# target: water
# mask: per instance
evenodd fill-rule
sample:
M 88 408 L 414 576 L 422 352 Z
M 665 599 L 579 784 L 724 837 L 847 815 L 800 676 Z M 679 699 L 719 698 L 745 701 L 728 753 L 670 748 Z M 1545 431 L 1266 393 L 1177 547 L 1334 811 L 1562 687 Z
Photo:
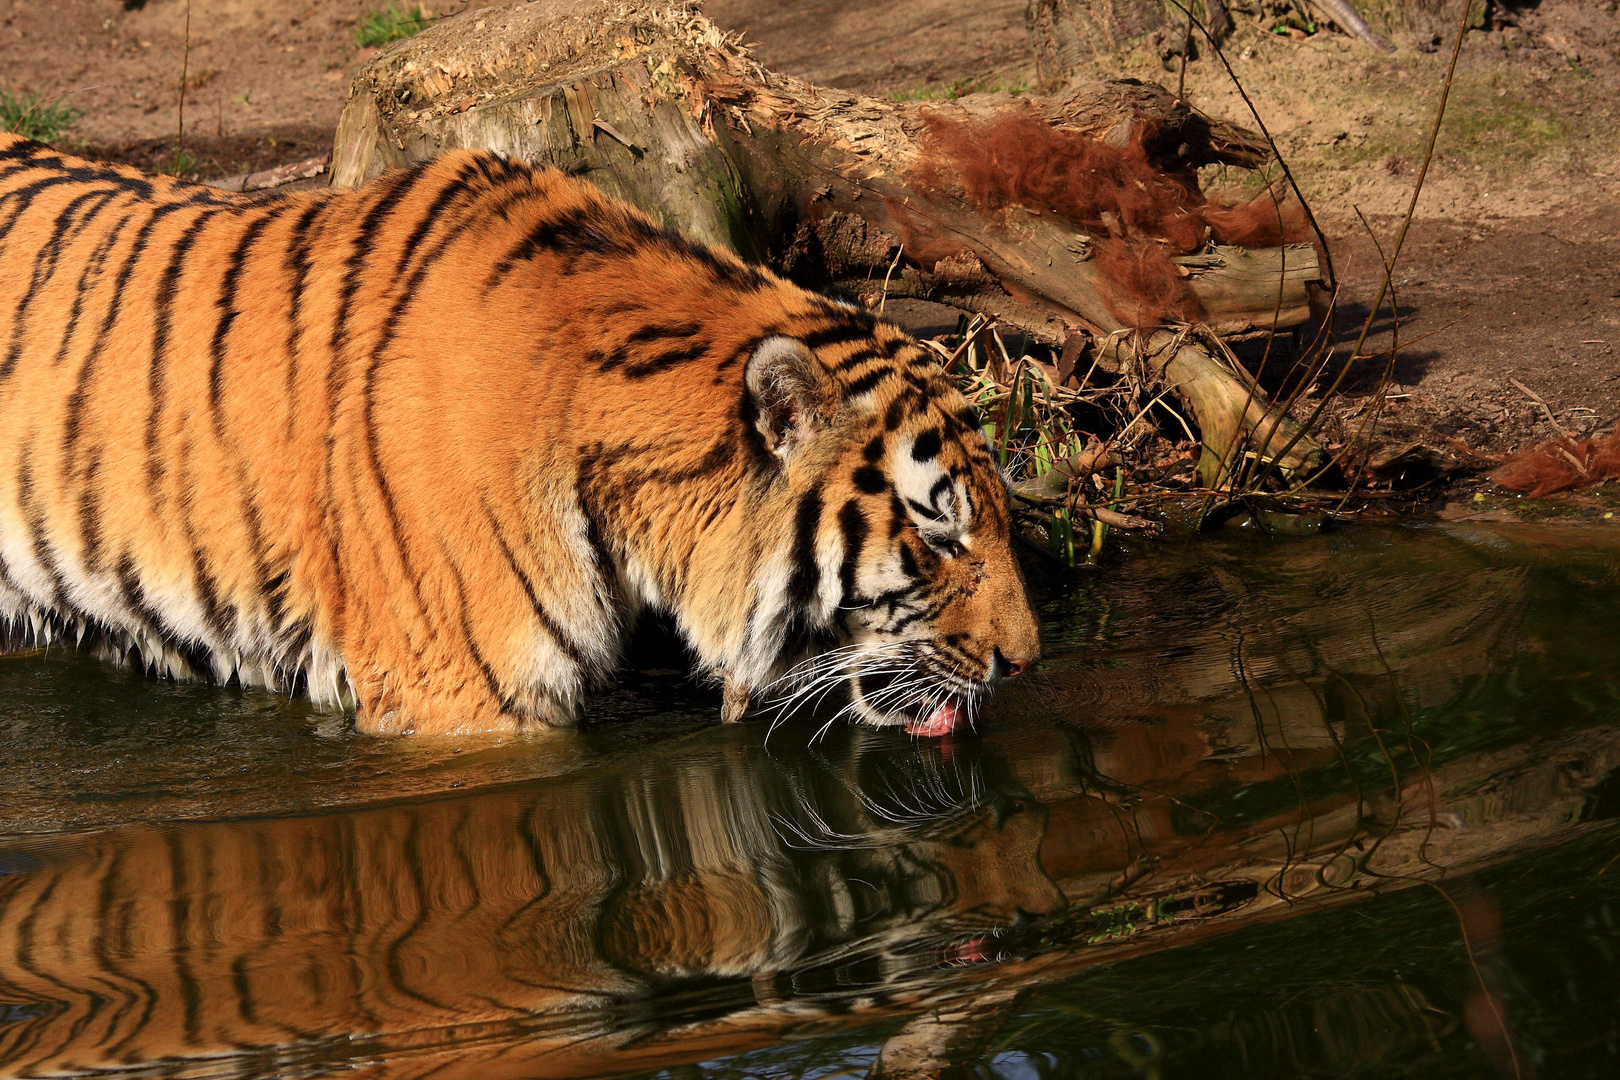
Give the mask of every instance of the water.
M 581 732 L 503 743 L 384 742 L 355 736 L 340 720 L 264 693 L 161 683 L 55 647 L 0 658 L 0 1075 L 504 1077 L 813 1077 L 1608 1076 L 1620 1073 L 1620 891 L 1620 532 L 1605 529 L 1455 526 L 1346 532 L 1284 544 L 1246 537 L 1146 546 L 1092 577 L 1054 584 L 1041 600 L 1049 656 L 1039 676 L 1014 683 L 978 736 L 928 741 L 838 726 L 814 744 L 815 722 L 717 727 L 717 697 L 681 680 L 669 643 L 653 640 Z

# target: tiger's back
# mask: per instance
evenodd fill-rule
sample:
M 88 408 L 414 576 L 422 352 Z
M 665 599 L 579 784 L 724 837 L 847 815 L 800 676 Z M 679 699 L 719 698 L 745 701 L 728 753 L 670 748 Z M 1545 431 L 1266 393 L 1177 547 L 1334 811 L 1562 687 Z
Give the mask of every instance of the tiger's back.
M 357 192 L 303 192 L 278 198 L 236 195 L 73 159 L 10 137 L 0 145 L 0 613 L 48 632 L 95 630 L 160 672 L 307 690 L 319 701 L 356 704 L 367 730 L 457 732 L 569 721 L 584 689 L 613 669 L 626 628 L 645 606 L 671 611 L 706 669 L 748 691 L 827 643 L 839 596 L 894 570 L 875 549 L 879 521 L 826 488 L 851 439 L 792 437 L 846 424 L 852 387 L 884 439 L 903 439 L 917 423 L 949 442 L 968 431 L 964 403 L 901 333 L 718 252 L 694 246 L 580 181 L 485 155 L 458 153 L 387 177 Z M 1013 567 L 1009 572 L 1028 625 L 1015 626 L 1019 655 L 1033 653 L 1033 629 Z M 987 453 L 969 446 L 954 473 L 994 472 Z M 977 501 L 996 518 L 997 489 Z

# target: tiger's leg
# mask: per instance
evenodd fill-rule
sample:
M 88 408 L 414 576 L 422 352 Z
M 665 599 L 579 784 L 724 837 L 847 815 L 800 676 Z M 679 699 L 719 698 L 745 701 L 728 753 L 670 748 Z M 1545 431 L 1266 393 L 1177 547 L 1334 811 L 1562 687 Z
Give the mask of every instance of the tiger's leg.
M 739 679 L 729 677 L 724 680 L 721 718 L 723 723 L 737 723 L 741 721 L 750 707 L 752 696 L 752 690 L 748 684 Z
M 385 611 L 373 603 L 363 629 L 349 635 L 344 646 L 344 661 L 357 705 L 356 727 L 366 734 L 444 736 L 481 733 L 516 734 L 575 725 L 586 676 L 580 665 L 555 647 L 543 628 L 525 618 L 518 604 L 480 622 L 465 617 L 454 604 L 429 610 L 419 622 L 401 617 L 395 596 Z M 477 608 L 498 607 L 499 589 L 481 591 Z
M 457 734 L 476 732 L 509 733 L 575 724 L 585 688 L 616 666 L 628 621 L 616 572 L 590 538 L 587 520 L 570 500 L 546 498 L 537 484 L 528 499 L 507 501 L 493 484 L 457 521 L 454 533 L 434 532 L 425 513 L 422 532 L 365 536 L 357 516 L 344 534 L 342 578 L 346 585 L 344 659 L 359 702 L 361 730 L 374 733 Z M 399 520 L 407 521 L 408 498 L 394 500 Z
M 449 690 L 442 686 L 391 685 L 387 674 L 378 677 L 355 680 L 356 691 L 361 701 L 356 717 L 356 730 L 373 735 L 444 735 L 533 733 L 577 724 L 577 703 L 552 695 L 534 695 L 522 703 L 497 698 L 492 692 L 469 681 Z

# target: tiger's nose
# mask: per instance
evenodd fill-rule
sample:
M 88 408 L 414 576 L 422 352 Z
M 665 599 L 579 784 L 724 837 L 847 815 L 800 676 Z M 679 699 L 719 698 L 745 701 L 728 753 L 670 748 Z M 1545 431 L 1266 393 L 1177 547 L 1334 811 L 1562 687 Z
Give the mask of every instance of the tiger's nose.
M 1024 658 L 1010 659 L 1003 654 L 1000 648 L 993 650 L 992 666 L 997 678 L 1009 678 L 1018 676 L 1033 668 L 1036 662 L 1036 658 Z

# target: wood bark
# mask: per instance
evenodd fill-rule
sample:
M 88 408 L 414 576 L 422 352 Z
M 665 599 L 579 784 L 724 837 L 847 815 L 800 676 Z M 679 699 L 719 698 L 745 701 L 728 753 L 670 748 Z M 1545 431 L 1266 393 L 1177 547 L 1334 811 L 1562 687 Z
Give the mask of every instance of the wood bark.
M 339 126 L 332 167 L 334 185 L 356 186 L 384 171 L 460 147 L 485 149 L 578 174 L 699 241 L 721 245 L 812 285 L 890 282 L 884 291 L 932 299 L 995 315 L 1045 342 L 1062 343 L 1077 334 L 1110 342 L 1118 364 L 1149 361 L 1162 350 L 1131 351 L 1137 339 L 1114 312 L 1092 251 L 1095 239 L 1063 218 L 1011 208 L 989 215 L 954 195 L 922 189 L 911 173 L 924 151 L 926 116 L 978 121 L 1016 109 L 1032 109 L 1054 126 L 1120 145 L 1139 139 L 1157 168 L 1190 179 L 1203 164 L 1259 165 L 1265 147 L 1252 133 L 1200 115 L 1159 87 L 1131 82 L 1085 84 L 1053 97 L 974 95 L 947 103 L 895 102 L 819 87 L 766 70 L 689 4 L 630 4 L 601 0 L 535 0 L 451 18 L 375 58 L 357 77 Z M 1214 248 L 1179 260 L 1182 274 L 1219 333 L 1294 327 L 1310 318 L 1312 290 L 1321 276 L 1312 246 L 1257 250 Z M 1195 345 L 1183 345 L 1153 372 L 1174 382 L 1208 436 L 1235 426 L 1218 414 L 1238 387 L 1248 401 L 1257 395 Z M 936 253 L 919 262 L 899 259 L 902 247 Z M 1305 438 L 1297 451 L 1308 458 L 1317 448 Z

